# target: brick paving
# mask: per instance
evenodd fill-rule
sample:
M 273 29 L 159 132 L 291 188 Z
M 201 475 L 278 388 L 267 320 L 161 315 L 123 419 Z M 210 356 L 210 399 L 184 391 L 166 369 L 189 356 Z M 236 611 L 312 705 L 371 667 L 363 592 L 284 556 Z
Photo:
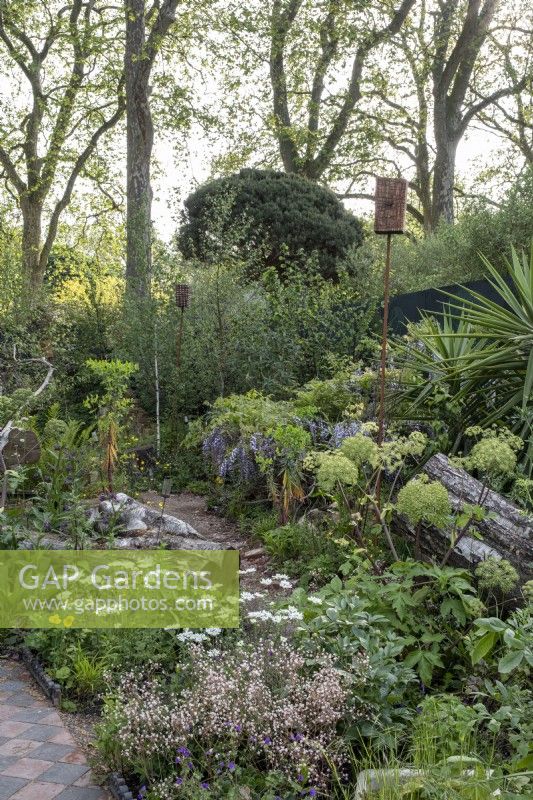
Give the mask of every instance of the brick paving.
M 109 800 L 109 794 L 94 780 L 85 755 L 79 748 L 64 725 L 58 712 L 35 690 L 30 677 L 22 665 L 12 661 L 0 661 L 0 800 Z

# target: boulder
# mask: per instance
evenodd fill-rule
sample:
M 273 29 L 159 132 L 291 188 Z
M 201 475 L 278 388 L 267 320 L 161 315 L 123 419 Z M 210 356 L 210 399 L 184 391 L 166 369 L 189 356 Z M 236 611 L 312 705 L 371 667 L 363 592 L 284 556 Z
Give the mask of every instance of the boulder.
M 21 466 L 34 464 L 39 461 L 41 453 L 41 448 L 40 443 L 35 433 L 31 430 L 25 430 L 13 427 L 9 432 L 6 444 L 3 446 L 2 453 L 5 463 L 6 469 L 16 469 Z
M 207 539 L 186 522 L 156 509 L 151 508 L 135 500 L 124 493 L 118 493 L 109 498 L 103 499 L 99 505 L 99 516 L 96 520 L 96 526 L 100 533 L 105 533 L 106 525 L 112 515 L 116 515 L 116 520 L 119 526 L 118 535 L 115 541 L 115 547 L 137 547 L 148 548 L 163 545 L 171 549 L 220 549 L 220 545 Z M 130 539 L 137 539 L 134 545 Z

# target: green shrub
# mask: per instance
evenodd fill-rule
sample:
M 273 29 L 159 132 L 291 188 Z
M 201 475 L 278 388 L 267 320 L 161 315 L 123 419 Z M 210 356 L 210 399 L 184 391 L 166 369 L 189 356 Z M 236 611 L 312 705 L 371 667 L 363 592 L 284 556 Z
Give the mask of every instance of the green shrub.
M 179 247 L 187 259 L 196 258 L 208 262 L 213 258 L 214 240 L 219 239 L 218 248 L 226 251 L 229 246 L 223 242 L 229 237 L 233 246 L 246 255 L 258 255 L 258 270 L 274 267 L 281 273 L 287 263 L 302 261 L 304 265 L 311 257 L 316 256 L 318 269 L 323 276 L 330 279 L 337 277 L 337 267 L 350 249 L 360 245 L 363 235 L 361 223 L 349 212 L 332 192 L 321 186 L 296 175 L 269 170 L 243 169 L 237 174 L 217 179 L 201 186 L 185 200 L 185 210 L 179 236 Z M 227 204 L 221 223 L 221 200 Z

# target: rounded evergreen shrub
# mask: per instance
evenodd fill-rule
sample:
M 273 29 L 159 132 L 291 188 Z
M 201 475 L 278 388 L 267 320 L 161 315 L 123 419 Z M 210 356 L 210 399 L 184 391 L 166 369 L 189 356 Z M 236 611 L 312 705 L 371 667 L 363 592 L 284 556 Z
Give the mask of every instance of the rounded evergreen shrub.
M 346 209 L 333 192 L 304 178 L 294 175 L 270 170 L 242 169 L 239 173 L 211 181 L 201 186 L 186 199 L 182 225 L 178 235 L 178 244 L 183 256 L 210 263 L 225 254 L 237 252 L 242 260 L 250 264 L 248 277 L 257 277 L 263 270 L 274 267 L 279 273 L 283 273 L 284 267 L 298 261 L 305 265 L 313 256 L 319 272 L 328 279 L 336 279 L 339 266 L 350 250 L 359 246 L 363 238 L 362 223 Z

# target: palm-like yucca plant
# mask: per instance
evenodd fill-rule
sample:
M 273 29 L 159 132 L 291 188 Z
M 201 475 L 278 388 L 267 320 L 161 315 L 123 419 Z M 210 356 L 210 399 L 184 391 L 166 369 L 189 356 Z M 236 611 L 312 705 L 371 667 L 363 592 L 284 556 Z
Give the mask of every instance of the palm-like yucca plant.
M 414 347 L 409 348 L 412 356 L 408 367 L 423 380 L 423 386 L 418 381 L 418 388 L 406 387 L 414 409 L 439 385 L 445 385 L 451 400 L 461 408 L 461 425 L 463 429 L 472 424 L 489 425 L 496 422 L 506 422 L 527 442 L 527 460 L 533 470 L 533 442 L 529 442 L 533 415 L 533 241 L 530 253 L 519 256 L 513 248 L 511 260 L 506 261 L 507 276 L 501 275 L 486 258 L 482 258 L 488 273 L 488 280 L 498 296 L 497 302 L 470 290 L 468 299 L 447 293 L 450 300 L 448 310 L 443 313 L 439 323 L 426 319 L 427 330 L 421 334 L 422 349 L 417 357 Z
M 416 409 L 416 414 L 424 416 L 423 410 L 425 403 L 438 384 L 445 389 L 450 398 L 459 395 L 468 383 L 468 379 L 457 370 L 457 364 L 482 346 L 482 342 L 473 340 L 469 336 L 472 331 L 471 325 L 462 317 L 456 318 L 451 309 L 447 307 L 440 315 L 440 320 L 425 313 L 407 342 L 396 342 L 395 350 L 402 375 L 402 397 L 408 400 L 410 414 Z

